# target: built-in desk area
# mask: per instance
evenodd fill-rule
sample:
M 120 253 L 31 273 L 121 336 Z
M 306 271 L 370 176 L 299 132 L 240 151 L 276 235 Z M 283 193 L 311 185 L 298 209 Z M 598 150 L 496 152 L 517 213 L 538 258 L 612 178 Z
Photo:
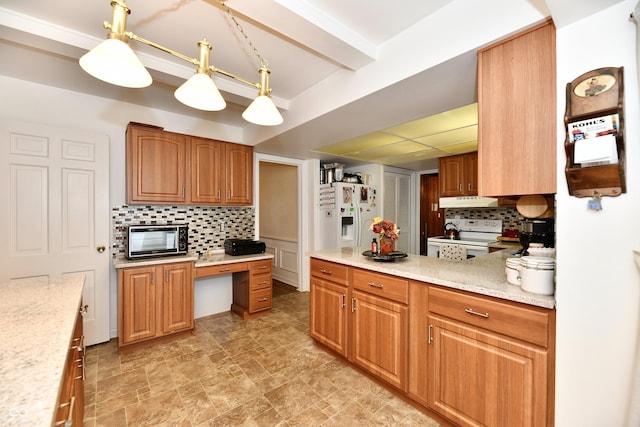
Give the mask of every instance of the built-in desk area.
M 266 254 L 231 256 L 224 253 L 215 253 L 204 257 L 184 256 L 135 260 L 121 259 L 114 260 L 114 266 L 118 272 L 118 340 L 120 349 L 133 348 L 182 336 L 196 333 L 194 318 L 194 279 L 226 275 L 232 275 L 232 289 L 233 295 L 230 310 L 246 319 L 265 312 L 272 307 L 272 255 Z

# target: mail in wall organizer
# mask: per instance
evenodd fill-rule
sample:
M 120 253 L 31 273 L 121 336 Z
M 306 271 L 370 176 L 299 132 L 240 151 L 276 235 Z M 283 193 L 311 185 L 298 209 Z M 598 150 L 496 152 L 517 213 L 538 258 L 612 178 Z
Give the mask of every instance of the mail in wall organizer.
M 624 121 L 623 103 L 624 99 L 623 86 L 623 67 L 617 68 L 608 67 L 589 71 L 566 85 L 566 108 L 564 120 L 566 132 L 565 147 L 567 160 L 565 170 L 569 194 L 578 197 L 586 197 L 617 196 L 626 192 L 625 168 Z

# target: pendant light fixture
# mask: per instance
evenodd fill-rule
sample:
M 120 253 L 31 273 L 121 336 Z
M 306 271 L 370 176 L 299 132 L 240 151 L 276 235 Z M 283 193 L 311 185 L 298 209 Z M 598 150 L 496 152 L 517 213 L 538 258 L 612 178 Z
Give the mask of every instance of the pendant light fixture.
M 152 82 L 152 77 L 130 47 L 127 40 L 134 40 L 163 51 L 198 66 L 195 73 L 173 93 L 178 101 L 193 108 L 208 111 L 218 111 L 226 108 L 226 103 L 211 77 L 212 73 L 218 73 L 256 88 L 259 95 L 242 114 L 243 118 L 252 123 L 265 126 L 281 125 L 283 119 L 271 98 L 271 90 L 269 86 L 269 71 L 267 64 L 250 41 L 248 42 L 263 65 L 259 68 L 260 82 L 254 82 L 210 65 L 211 44 L 205 39 L 198 41 L 199 59 L 192 58 L 126 31 L 126 18 L 131 12 L 124 0 L 112 0 L 112 23 L 104 21 L 104 27 L 109 30 L 106 40 L 80 58 L 80 66 L 89 74 L 108 83 L 129 88 L 141 88 L 149 86 Z M 232 15 L 230 10 L 223 1 L 219 0 L 222 6 L 247 41 L 248 39 L 242 28 Z

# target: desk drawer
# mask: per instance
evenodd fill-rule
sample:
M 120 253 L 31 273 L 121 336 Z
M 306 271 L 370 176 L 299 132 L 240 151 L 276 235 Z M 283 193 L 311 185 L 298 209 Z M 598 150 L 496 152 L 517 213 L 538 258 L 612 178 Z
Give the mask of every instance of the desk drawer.
M 549 321 L 550 311 L 542 309 L 538 310 L 526 308 L 514 303 L 502 302 L 487 298 L 435 287 L 430 287 L 429 291 L 428 308 L 430 313 L 434 313 L 495 332 L 545 347 L 548 347 Z
M 264 273 L 271 272 L 273 263 L 272 259 L 267 259 L 265 260 L 261 260 L 252 262 L 251 265 L 251 270 L 252 274 L 259 274 Z
M 254 291 L 260 289 L 271 288 L 272 284 L 272 278 L 271 273 L 264 273 L 262 274 L 256 274 L 252 275 L 251 280 L 251 290 Z
M 271 287 L 266 289 L 262 289 L 250 292 L 250 296 L 249 311 L 251 313 L 262 310 L 270 308 L 272 304 L 272 296 Z
M 408 304 L 408 280 L 360 269 L 353 269 L 353 284 L 354 288 L 379 296 L 399 302 L 404 304 Z
M 200 267 L 195 267 L 196 274 L 196 278 L 219 275 L 229 274 L 242 271 L 248 271 L 249 269 L 248 263 L 243 262 L 241 263 L 235 263 L 223 264 Z

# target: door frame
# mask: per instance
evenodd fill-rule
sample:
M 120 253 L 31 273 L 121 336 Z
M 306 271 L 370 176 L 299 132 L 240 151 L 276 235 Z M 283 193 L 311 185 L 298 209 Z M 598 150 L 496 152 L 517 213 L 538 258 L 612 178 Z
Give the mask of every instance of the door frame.
M 310 282 L 309 263 L 305 261 L 305 254 L 311 249 L 310 245 L 314 226 L 313 221 L 312 209 L 309 207 L 312 200 L 310 197 L 313 193 L 312 187 L 312 183 L 309 171 L 311 168 L 310 161 L 298 159 L 277 156 L 261 153 L 256 153 L 254 157 L 254 171 L 259 172 L 254 174 L 254 189 L 255 225 L 255 237 L 259 237 L 259 202 L 260 198 L 259 189 L 260 180 L 259 171 L 259 166 L 260 162 L 267 162 L 288 165 L 297 167 L 298 185 L 298 207 L 297 211 L 298 223 L 298 241 L 297 246 L 298 256 L 297 262 L 299 277 L 298 290 L 302 292 L 308 292 L 310 289 Z

